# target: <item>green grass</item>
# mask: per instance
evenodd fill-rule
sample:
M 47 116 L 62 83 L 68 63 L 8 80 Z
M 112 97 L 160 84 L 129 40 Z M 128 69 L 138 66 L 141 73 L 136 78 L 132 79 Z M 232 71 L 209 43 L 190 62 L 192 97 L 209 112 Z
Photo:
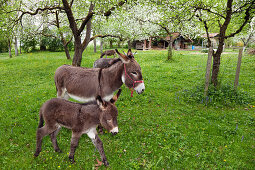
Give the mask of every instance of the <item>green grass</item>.
M 214 169 L 253 169 L 255 165 L 255 134 L 254 114 L 255 108 L 255 75 L 255 56 L 244 56 L 242 62 L 239 87 L 239 91 L 247 93 L 251 99 L 249 104 L 239 105 L 233 103 L 227 106 L 218 103 L 210 106 L 192 100 L 186 100 L 185 91 L 191 91 L 203 85 L 207 58 L 207 54 L 188 51 L 174 51 L 174 61 L 166 61 L 167 51 L 138 51 L 135 58 L 141 66 L 146 87 L 145 92 L 140 95 L 135 94 L 131 99 L 129 90 L 123 85 L 123 92 L 116 104 L 119 112 L 118 122 L 119 126 L 119 134 L 113 137 L 108 133 L 99 136 L 104 144 L 106 156 L 110 164 L 110 169 Z M 53 78 L 56 68 L 64 64 L 72 64 L 66 60 L 63 52 L 36 52 L 22 55 L 9 59 L 7 54 L 0 54 L 0 80 L 1 84 L 0 95 L 0 159 L 1 169 L 90 169 L 95 167 L 96 157 L 100 159 L 99 155 L 95 150 L 93 144 L 87 136 L 83 134 L 75 154 L 76 164 L 70 164 L 68 157 L 70 146 L 71 131 L 63 128 L 58 136 L 58 143 L 64 153 L 54 153 L 49 137 L 44 138 L 41 154 L 37 158 L 33 157 L 36 142 L 35 137 L 38 121 L 38 113 L 41 105 L 47 100 L 57 96 Z M 224 54 L 222 58 L 219 79 L 222 85 L 233 85 L 237 58 L 237 54 Z M 92 67 L 94 61 L 100 56 L 99 52 L 95 54 L 89 48 L 83 55 L 82 66 Z

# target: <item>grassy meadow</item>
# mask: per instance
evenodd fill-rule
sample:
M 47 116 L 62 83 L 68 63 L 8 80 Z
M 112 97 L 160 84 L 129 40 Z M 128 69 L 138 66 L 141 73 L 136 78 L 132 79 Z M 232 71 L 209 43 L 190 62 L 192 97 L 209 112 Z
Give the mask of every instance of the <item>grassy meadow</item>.
M 123 92 L 116 104 L 119 112 L 118 120 L 119 134 L 114 136 L 108 133 L 99 136 L 103 143 L 107 159 L 110 164 L 109 169 L 222 169 L 254 169 L 255 165 L 255 57 L 247 55 L 243 56 L 238 89 L 238 95 L 235 99 L 236 92 L 231 91 L 234 81 L 238 51 L 230 51 L 222 56 L 219 80 L 223 89 L 213 93 L 211 98 L 201 98 L 201 89 L 204 83 L 205 69 L 207 58 L 207 54 L 196 51 L 174 51 L 173 61 L 167 61 L 167 51 L 151 51 L 138 51 L 135 57 L 141 67 L 145 83 L 145 91 L 142 95 L 135 94 L 131 99 L 129 89 L 122 85 Z M 36 144 L 36 132 L 38 124 L 38 113 L 41 106 L 46 100 L 56 97 L 56 91 L 54 83 L 54 71 L 63 64 L 71 64 L 71 61 L 66 60 L 64 52 L 35 52 L 31 53 L 25 53 L 17 57 L 9 58 L 7 53 L 0 54 L 0 81 L 1 85 L 0 92 L 0 169 L 105 169 L 104 165 L 96 168 L 97 161 L 100 157 L 89 138 L 85 134 L 81 138 L 75 156 L 76 164 L 70 164 L 68 157 L 70 146 L 71 132 L 63 127 L 58 136 L 58 144 L 64 153 L 55 153 L 48 136 L 44 138 L 41 152 L 37 159 L 33 157 Z M 94 61 L 100 57 L 100 52 L 94 53 L 89 47 L 83 54 L 82 67 L 92 67 Z

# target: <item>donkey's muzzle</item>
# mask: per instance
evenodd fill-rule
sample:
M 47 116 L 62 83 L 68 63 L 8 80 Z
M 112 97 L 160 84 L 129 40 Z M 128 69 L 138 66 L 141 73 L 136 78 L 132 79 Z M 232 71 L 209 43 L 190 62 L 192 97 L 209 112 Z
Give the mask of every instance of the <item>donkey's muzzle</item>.
M 136 87 L 133 89 L 136 90 L 137 93 L 140 94 L 144 92 L 145 88 L 145 87 L 144 83 L 141 83 Z

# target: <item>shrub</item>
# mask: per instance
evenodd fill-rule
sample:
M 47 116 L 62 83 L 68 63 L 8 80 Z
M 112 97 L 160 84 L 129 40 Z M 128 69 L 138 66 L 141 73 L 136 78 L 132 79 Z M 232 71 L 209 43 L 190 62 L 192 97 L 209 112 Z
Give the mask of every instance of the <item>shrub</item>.
M 8 52 L 8 41 L 6 40 L 0 40 L 0 53 L 7 52 Z
M 35 37 L 31 36 L 30 36 L 23 38 L 21 41 L 22 45 L 22 49 L 26 52 L 30 52 L 35 50 L 36 48 L 36 46 L 38 43 Z
M 49 51 L 55 52 L 59 51 L 63 51 L 63 45 L 60 39 L 54 38 L 55 39 L 51 39 L 48 43 L 48 47 Z

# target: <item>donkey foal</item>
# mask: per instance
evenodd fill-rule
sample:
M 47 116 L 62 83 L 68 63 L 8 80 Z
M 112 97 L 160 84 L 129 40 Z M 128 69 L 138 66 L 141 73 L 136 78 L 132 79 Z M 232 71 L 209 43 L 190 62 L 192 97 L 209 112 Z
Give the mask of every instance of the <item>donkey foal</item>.
M 92 141 L 95 146 L 100 153 L 101 159 L 105 166 L 109 165 L 106 158 L 103 147 L 103 144 L 97 134 L 96 127 L 101 124 L 102 126 L 114 135 L 118 133 L 117 117 L 118 113 L 115 103 L 117 100 L 121 92 L 121 89 L 119 89 L 118 93 L 108 102 L 102 100 L 100 96 L 97 97 L 95 101 L 83 104 L 78 103 L 74 103 L 63 99 L 57 98 L 52 99 L 44 103 L 40 110 L 40 119 L 36 137 L 37 138 L 36 149 L 34 156 L 37 157 L 41 151 L 42 141 L 43 137 L 49 134 L 55 151 L 58 152 L 62 152 L 58 146 L 56 137 L 59 131 L 62 126 L 68 128 L 72 130 L 71 146 L 70 151 L 69 158 L 72 163 L 74 163 L 74 158 L 75 150 L 78 145 L 78 141 L 82 134 L 86 133 Z M 44 121 L 45 121 L 45 125 L 43 126 Z

